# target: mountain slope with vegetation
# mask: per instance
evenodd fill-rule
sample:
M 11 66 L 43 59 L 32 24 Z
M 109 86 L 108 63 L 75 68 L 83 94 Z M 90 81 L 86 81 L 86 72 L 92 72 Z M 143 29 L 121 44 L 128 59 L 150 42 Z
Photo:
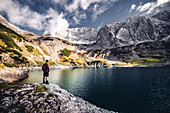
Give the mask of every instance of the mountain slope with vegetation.
M 49 61 L 50 66 L 64 65 L 65 66 L 88 66 L 87 62 L 83 55 L 85 51 L 80 49 L 75 45 L 65 40 L 55 37 L 45 37 L 39 36 L 25 35 L 21 34 L 21 35 L 1 24 L 0 25 L 0 66 L 1 68 L 8 67 L 30 67 L 39 66 L 41 67 L 45 60 L 48 59 Z
M 97 31 L 89 28 L 73 29 L 68 32 L 74 34 L 74 39 L 79 40 L 83 37 L 82 40 L 91 41 L 88 37 L 84 37 L 89 35 L 82 35 L 86 31 L 91 31 L 90 37 L 93 36 L 92 40 L 95 42 L 92 44 L 85 44 L 73 43 L 68 40 L 64 38 L 44 36 L 39 36 L 28 34 L 19 34 L 9 28 L 4 24 L 0 24 L 0 62 L 1 60 L 0 67 L 27 67 L 42 66 L 43 62 L 48 58 L 50 66 L 56 66 L 60 65 L 69 66 L 92 66 L 125 65 L 146 65 L 151 64 L 164 63 L 169 62 L 170 56 L 170 48 L 169 44 L 170 34 L 170 23 L 168 18 L 170 8 L 157 14 L 151 17 L 138 16 L 136 17 L 127 19 L 124 23 L 115 23 L 107 25 L 101 29 L 98 33 L 96 39 L 94 36 Z M 77 37 L 79 32 L 81 32 L 81 37 Z M 7 20 L 0 22 L 1 23 L 5 22 L 7 26 Z
M 0 25 L 0 57 L 1 63 L 2 63 L 6 66 L 11 67 L 16 66 L 20 64 L 24 64 L 28 63 L 28 59 L 26 58 L 22 55 L 23 49 L 21 49 L 20 45 L 19 47 L 17 43 L 25 42 L 26 40 L 25 38 L 13 31 L 5 26 L 1 24 Z

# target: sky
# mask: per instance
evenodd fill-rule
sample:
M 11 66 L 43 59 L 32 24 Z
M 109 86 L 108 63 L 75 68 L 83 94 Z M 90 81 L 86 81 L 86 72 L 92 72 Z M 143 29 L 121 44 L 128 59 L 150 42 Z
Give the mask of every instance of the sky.
M 139 16 L 137 15 L 146 16 L 150 16 L 155 14 L 160 11 L 165 9 L 170 8 L 170 0 L 0 0 L 0 15 L 1 15 L 6 18 L 9 22 L 25 30 L 27 30 L 39 35 L 51 34 L 53 36 L 64 31 L 69 28 L 82 27 L 92 27 L 98 30 L 107 24 L 110 24 L 114 22 L 122 22 L 124 21 L 131 16 Z

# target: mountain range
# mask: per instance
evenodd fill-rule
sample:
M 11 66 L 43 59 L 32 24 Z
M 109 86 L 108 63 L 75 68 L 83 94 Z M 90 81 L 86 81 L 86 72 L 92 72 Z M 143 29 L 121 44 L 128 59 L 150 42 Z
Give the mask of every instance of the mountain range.
M 169 21 L 170 15 L 170 9 L 167 9 L 151 17 L 147 16 L 140 16 L 132 17 L 128 18 L 125 22 L 119 23 L 113 23 L 105 26 L 101 28 L 97 35 L 97 38 L 96 43 L 86 48 L 88 50 L 88 54 L 92 56 L 101 56 L 106 59 L 113 60 L 128 60 L 148 58 L 162 58 L 168 60 L 169 60 L 170 52 L 170 42 L 169 44 L 170 36 L 170 19 Z
M 151 17 L 147 16 L 140 16 L 132 17 L 128 18 L 125 22 L 119 23 L 115 23 L 109 24 L 101 28 L 97 36 L 97 40 L 93 48 L 100 49 L 106 49 L 119 47 L 131 45 L 148 41 L 159 41 L 169 37 L 170 33 L 170 10 L 166 10 L 164 11 L 159 13 Z
M 118 61 L 129 63 L 145 64 L 159 62 L 164 63 L 169 62 L 170 56 L 170 9 L 162 11 L 153 16 L 140 16 L 132 17 L 128 18 L 125 22 L 121 22 L 109 24 L 104 26 L 98 32 L 96 29 L 88 27 L 78 28 L 69 28 L 63 33 L 56 36 L 52 36 L 49 34 L 45 36 L 38 36 L 33 33 L 23 30 L 17 27 L 10 23 L 4 18 L 0 15 L 0 20 L 1 26 L 0 31 L 1 35 L 0 42 L 0 47 L 1 51 L 0 56 L 2 65 L 7 63 L 16 64 L 24 64 L 26 63 L 30 65 L 42 65 L 45 59 L 50 59 L 52 65 L 64 65 L 81 66 L 94 65 L 95 61 L 101 64 L 106 64 L 105 60 Z
M 66 40 L 72 43 L 79 44 L 92 44 L 96 42 L 96 38 L 98 31 L 96 29 L 88 27 L 83 27 L 81 28 L 68 28 L 65 32 L 58 34 L 56 34 L 56 36 L 61 38 L 62 39 Z M 46 36 L 52 36 L 53 38 L 53 35 L 49 34 Z

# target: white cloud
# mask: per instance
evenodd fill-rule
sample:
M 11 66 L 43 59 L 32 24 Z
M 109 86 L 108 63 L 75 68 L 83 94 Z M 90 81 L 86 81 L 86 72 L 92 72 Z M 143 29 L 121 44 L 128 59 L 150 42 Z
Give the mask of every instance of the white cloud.
M 79 6 L 80 2 L 80 0 L 74 0 L 70 5 L 66 5 L 64 6 L 66 10 L 70 11 L 68 12 L 73 12 L 77 10 Z
M 97 30 L 99 30 L 103 27 L 104 23 L 105 22 L 100 22 L 102 23 L 98 26 Z
M 27 6 L 22 6 L 17 2 L 10 0 L 0 0 L 1 1 L 0 8 L 0 12 L 2 12 L 6 13 L 8 17 L 10 22 L 14 24 L 27 27 L 32 28 L 36 30 L 46 30 L 46 32 L 53 34 L 53 35 L 67 29 L 69 26 L 69 25 L 68 21 L 64 18 L 64 14 L 62 13 L 59 14 L 58 12 L 51 8 L 45 13 L 47 14 L 41 14 L 33 11 Z
M 155 2 L 149 2 L 141 6 L 138 6 L 138 8 L 136 10 L 140 12 L 144 12 L 145 11 L 150 9 L 148 8 L 151 8 L 155 6 L 156 6 Z
M 6 13 L 9 18 L 9 21 L 17 25 L 28 26 L 31 28 L 38 29 L 36 30 L 41 30 L 42 28 L 41 22 L 42 20 L 41 16 L 43 15 L 37 13 L 30 10 L 28 6 L 23 6 L 25 7 L 19 6 L 21 5 L 17 2 L 15 2 L 11 0 L 5 1 L 7 0 L 1 0 L 0 11 L 2 11 Z
M 80 24 L 80 20 L 78 19 L 74 16 L 73 19 L 74 20 L 76 24 Z
M 77 10 L 77 11 L 73 13 L 71 18 L 73 21 L 71 24 L 75 25 L 73 24 L 79 24 L 86 19 L 87 16 L 85 12 L 83 11 L 81 11 Z
M 50 0 L 53 4 L 59 4 L 62 8 L 63 6 L 62 12 L 60 9 L 59 12 L 51 8 L 47 9 L 43 14 L 41 13 L 39 13 L 30 9 L 30 7 L 26 5 L 22 5 L 17 2 L 17 0 L 0 0 L 0 12 L 2 12 L 6 14 L 10 22 L 16 25 L 18 25 L 24 27 L 28 27 L 37 30 L 47 31 L 43 34 L 49 33 L 54 35 L 67 29 L 68 28 L 70 23 L 76 25 L 74 24 L 79 24 L 83 21 L 86 21 L 87 15 L 91 17 L 92 17 L 92 21 L 95 21 L 99 15 L 100 15 L 106 11 L 108 9 L 109 9 L 113 2 L 118 1 L 119 0 L 74 0 L 70 3 L 69 4 L 68 0 Z M 65 19 L 66 16 L 69 21 L 69 22 Z
M 165 5 L 165 4 L 170 2 L 170 0 L 158 0 L 154 2 L 149 2 L 143 5 L 139 5 L 136 10 L 137 11 L 141 12 L 145 12 L 146 10 L 146 14 L 150 14 L 154 12 L 156 8 L 160 7 L 164 5 Z
M 64 14 L 62 13 L 59 15 L 56 11 L 51 8 L 50 8 L 47 14 L 48 15 L 45 15 L 46 22 L 45 22 L 44 26 L 44 30 L 47 30 L 44 32 L 44 36 L 47 32 L 47 34 L 51 34 L 52 36 L 56 36 L 58 33 L 66 31 L 68 29 L 69 25 L 68 21 L 64 18 Z
M 136 6 L 135 4 L 132 4 L 131 9 L 134 10 Z
M 104 0 L 81 0 L 81 4 L 80 4 L 82 9 L 85 10 L 87 10 L 90 5 L 94 3 L 104 2 Z
M 118 0 L 73 0 L 73 2 L 71 4 L 65 5 L 65 10 L 66 8 L 69 12 L 73 12 L 76 11 L 79 7 L 84 10 L 86 10 L 92 5 L 90 4 L 99 3 L 103 3 L 108 5 L 109 3 L 117 1 Z
M 102 4 L 97 4 L 97 3 L 93 6 L 92 10 L 93 12 L 92 16 L 92 20 L 93 22 L 96 21 L 97 17 L 103 13 L 110 8 L 111 4 L 119 0 L 102 0 L 101 2 L 104 4 L 100 5 Z
M 165 4 L 166 3 L 170 2 L 170 0 L 157 0 L 157 6 L 160 6 Z
M 97 5 L 96 3 L 93 8 L 93 11 L 96 12 L 99 7 L 98 3 Z
M 90 5 L 94 3 L 97 3 L 105 1 L 106 0 L 72 0 L 74 1 L 70 4 L 69 5 L 65 5 L 65 10 L 66 8 L 69 12 L 73 12 L 76 11 L 79 7 L 83 9 L 83 10 L 87 10 Z
M 63 5 L 69 1 L 65 0 L 51 0 L 54 2 L 52 3 Z M 50 1 L 48 0 L 47 0 L 48 2 Z
M 80 24 L 81 22 L 82 21 L 87 17 L 86 14 L 88 11 L 91 11 L 89 12 L 93 14 L 89 16 L 93 17 L 92 18 L 92 21 L 95 21 L 99 15 L 100 15 L 106 11 L 106 10 L 110 8 L 111 4 L 119 0 L 72 0 L 71 4 L 70 2 L 69 4 L 67 0 L 63 0 L 65 4 L 62 4 L 62 0 L 53 0 L 54 2 L 54 3 L 58 4 L 63 5 L 64 9 L 68 15 L 72 15 L 72 17 L 71 17 L 73 22 L 75 22 L 75 24 Z M 87 10 L 93 7 L 94 6 L 95 6 L 92 10 Z M 86 10 L 87 12 L 85 12 Z
M 94 22 L 97 18 L 98 16 L 105 12 L 108 8 L 109 7 L 104 6 L 100 7 L 94 6 L 93 11 L 94 9 L 94 12 L 92 16 L 92 21 Z
M 129 12 L 130 14 L 136 7 L 136 5 L 134 4 L 132 4 L 130 9 Z

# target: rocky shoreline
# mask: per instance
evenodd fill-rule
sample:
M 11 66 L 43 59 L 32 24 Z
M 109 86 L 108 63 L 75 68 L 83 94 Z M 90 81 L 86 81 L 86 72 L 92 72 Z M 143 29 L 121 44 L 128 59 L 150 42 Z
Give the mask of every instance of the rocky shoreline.
M 26 79 L 28 76 L 27 72 L 29 71 L 27 70 L 15 68 L 3 68 L 5 69 L 0 69 L 0 83 L 5 83 L 5 82 L 9 83 L 21 80 Z
M 43 84 L 33 83 L 35 84 L 12 85 L 9 85 L 5 87 L 1 88 L 3 87 L 1 85 L 0 96 L 0 108 L 2 113 L 8 112 L 12 113 L 13 112 L 30 112 L 34 113 L 38 112 L 63 113 L 114 113 L 113 111 L 109 111 L 95 106 L 96 105 L 91 104 L 88 102 L 78 97 L 73 96 L 73 95 L 65 90 L 60 88 L 58 85 L 50 84 L 49 85 Z

